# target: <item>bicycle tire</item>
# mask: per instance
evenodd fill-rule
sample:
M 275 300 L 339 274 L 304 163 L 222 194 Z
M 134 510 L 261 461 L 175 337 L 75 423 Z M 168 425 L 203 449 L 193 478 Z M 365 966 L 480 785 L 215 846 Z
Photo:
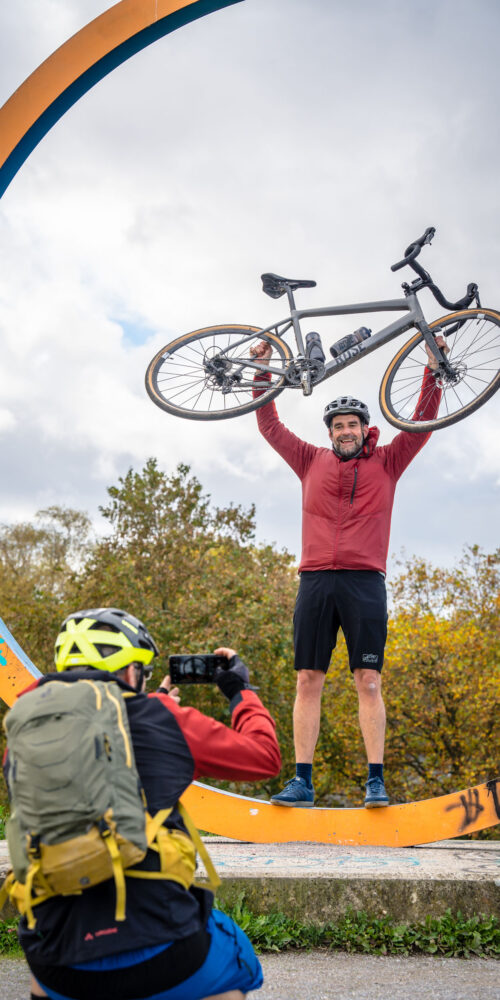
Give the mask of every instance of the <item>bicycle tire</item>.
M 459 310 L 429 324 L 430 330 L 450 338 L 447 342 L 450 349 L 448 357 L 457 370 L 457 381 L 446 383 L 445 379 L 439 380 L 442 393 L 437 417 L 431 420 L 417 421 L 413 416 L 420 393 L 423 373 L 427 359 L 423 336 L 419 331 L 401 349 L 388 366 L 381 383 L 379 400 L 382 413 L 389 423 L 401 430 L 413 432 L 429 432 L 455 424 L 484 405 L 500 387 L 500 311 L 476 308 Z
M 262 333 L 261 328 L 242 325 L 224 325 L 203 328 L 179 337 L 158 351 L 148 366 L 145 379 L 147 392 L 155 404 L 172 415 L 195 420 L 222 420 L 246 414 L 264 405 L 285 389 L 286 366 L 293 356 L 289 347 L 278 335 L 270 332 Z M 249 357 L 249 347 L 262 339 L 269 341 L 279 356 L 271 359 L 271 368 L 282 368 L 281 374 L 271 373 L 271 383 L 265 382 L 266 387 L 259 397 L 253 398 L 255 368 L 249 368 L 246 377 L 242 374 L 245 368 L 245 357 Z M 224 407 L 216 408 L 223 401 Z

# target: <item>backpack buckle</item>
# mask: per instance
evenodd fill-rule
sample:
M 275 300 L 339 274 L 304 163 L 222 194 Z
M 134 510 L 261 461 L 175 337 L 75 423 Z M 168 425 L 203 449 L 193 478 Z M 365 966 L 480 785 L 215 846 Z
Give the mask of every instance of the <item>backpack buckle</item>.
M 27 852 L 29 857 L 37 860 L 41 859 L 41 848 L 40 844 L 41 840 L 41 836 L 38 834 L 30 834 L 30 844 Z

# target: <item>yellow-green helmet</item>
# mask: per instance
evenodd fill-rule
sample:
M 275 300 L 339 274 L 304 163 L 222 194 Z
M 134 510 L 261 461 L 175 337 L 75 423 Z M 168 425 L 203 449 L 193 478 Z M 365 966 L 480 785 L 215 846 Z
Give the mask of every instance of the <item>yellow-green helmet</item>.
M 55 664 L 58 672 L 87 667 L 113 672 L 120 670 L 135 662 L 147 665 L 159 651 L 153 639 L 141 621 L 125 612 L 115 608 L 99 608 L 72 613 L 63 622 L 55 643 Z

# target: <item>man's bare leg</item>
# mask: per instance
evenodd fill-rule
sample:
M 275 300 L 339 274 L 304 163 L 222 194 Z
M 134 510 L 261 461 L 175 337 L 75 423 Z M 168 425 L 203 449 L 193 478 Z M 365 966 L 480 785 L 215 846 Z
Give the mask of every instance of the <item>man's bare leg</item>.
M 315 670 L 302 669 L 298 671 L 296 696 L 293 713 L 294 741 L 296 762 L 312 764 L 316 745 L 319 736 L 322 693 L 326 675 L 321 671 Z
M 366 784 L 366 794 L 364 804 L 366 808 L 383 807 L 388 805 L 389 801 L 384 783 L 383 768 L 385 729 L 385 708 L 381 692 L 381 676 L 379 672 L 372 669 L 359 668 L 354 670 L 354 676 L 359 698 L 359 719 L 368 761 L 368 780 Z
M 205 1000 L 243 1000 L 247 996 L 237 989 L 233 991 L 227 992 L 222 994 L 212 995 L 209 997 L 205 998 Z
M 30 986 L 31 992 L 34 996 L 43 998 L 47 998 L 48 995 L 44 992 L 36 980 L 33 975 L 31 975 Z
M 359 700 L 359 720 L 366 751 L 368 763 L 383 763 L 384 753 L 386 712 L 381 692 L 381 676 L 379 672 L 372 669 L 357 668 L 353 672 Z

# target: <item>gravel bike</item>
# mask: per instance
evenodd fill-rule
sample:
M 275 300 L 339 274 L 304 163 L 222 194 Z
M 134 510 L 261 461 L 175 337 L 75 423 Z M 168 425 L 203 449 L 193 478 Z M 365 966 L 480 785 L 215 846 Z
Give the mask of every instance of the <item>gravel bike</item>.
M 482 308 L 477 284 L 470 282 L 462 299 L 450 303 L 425 269 L 415 260 L 424 246 L 432 241 L 436 231 L 432 227 L 407 247 L 403 258 L 391 267 L 392 272 L 409 265 L 418 276 L 410 283 L 402 283 L 404 298 L 311 309 L 296 309 L 294 293 L 297 289 L 315 287 L 316 281 L 289 279 L 273 273 L 262 274 L 263 290 L 275 300 L 286 293 L 291 314 L 264 329 L 242 325 L 211 326 L 180 336 L 156 353 L 146 372 L 146 390 L 155 404 L 173 415 L 198 420 L 219 420 L 239 416 L 263 406 L 285 389 L 301 389 L 304 395 L 310 395 L 314 387 L 410 329 L 414 330 L 410 340 L 401 347 L 384 374 L 380 388 L 380 408 L 387 421 L 401 430 L 420 432 L 434 430 L 456 423 L 483 405 L 500 387 L 500 311 Z M 400 311 L 403 315 L 374 334 L 364 328 L 332 345 L 333 360 L 326 361 L 318 333 L 302 337 L 301 320 L 313 318 L 389 311 Z M 438 363 L 433 375 L 441 390 L 440 406 L 434 419 L 420 420 L 415 410 L 421 392 L 424 369 L 428 361 L 426 343 Z M 452 312 L 427 324 L 417 294 L 427 287 L 441 306 Z M 263 340 L 272 345 L 273 355 L 268 365 L 252 355 L 251 349 Z M 296 339 L 296 354 L 283 338 L 291 329 Z M 444 337 L 448 353 L 436 344 L 437 335 Z

